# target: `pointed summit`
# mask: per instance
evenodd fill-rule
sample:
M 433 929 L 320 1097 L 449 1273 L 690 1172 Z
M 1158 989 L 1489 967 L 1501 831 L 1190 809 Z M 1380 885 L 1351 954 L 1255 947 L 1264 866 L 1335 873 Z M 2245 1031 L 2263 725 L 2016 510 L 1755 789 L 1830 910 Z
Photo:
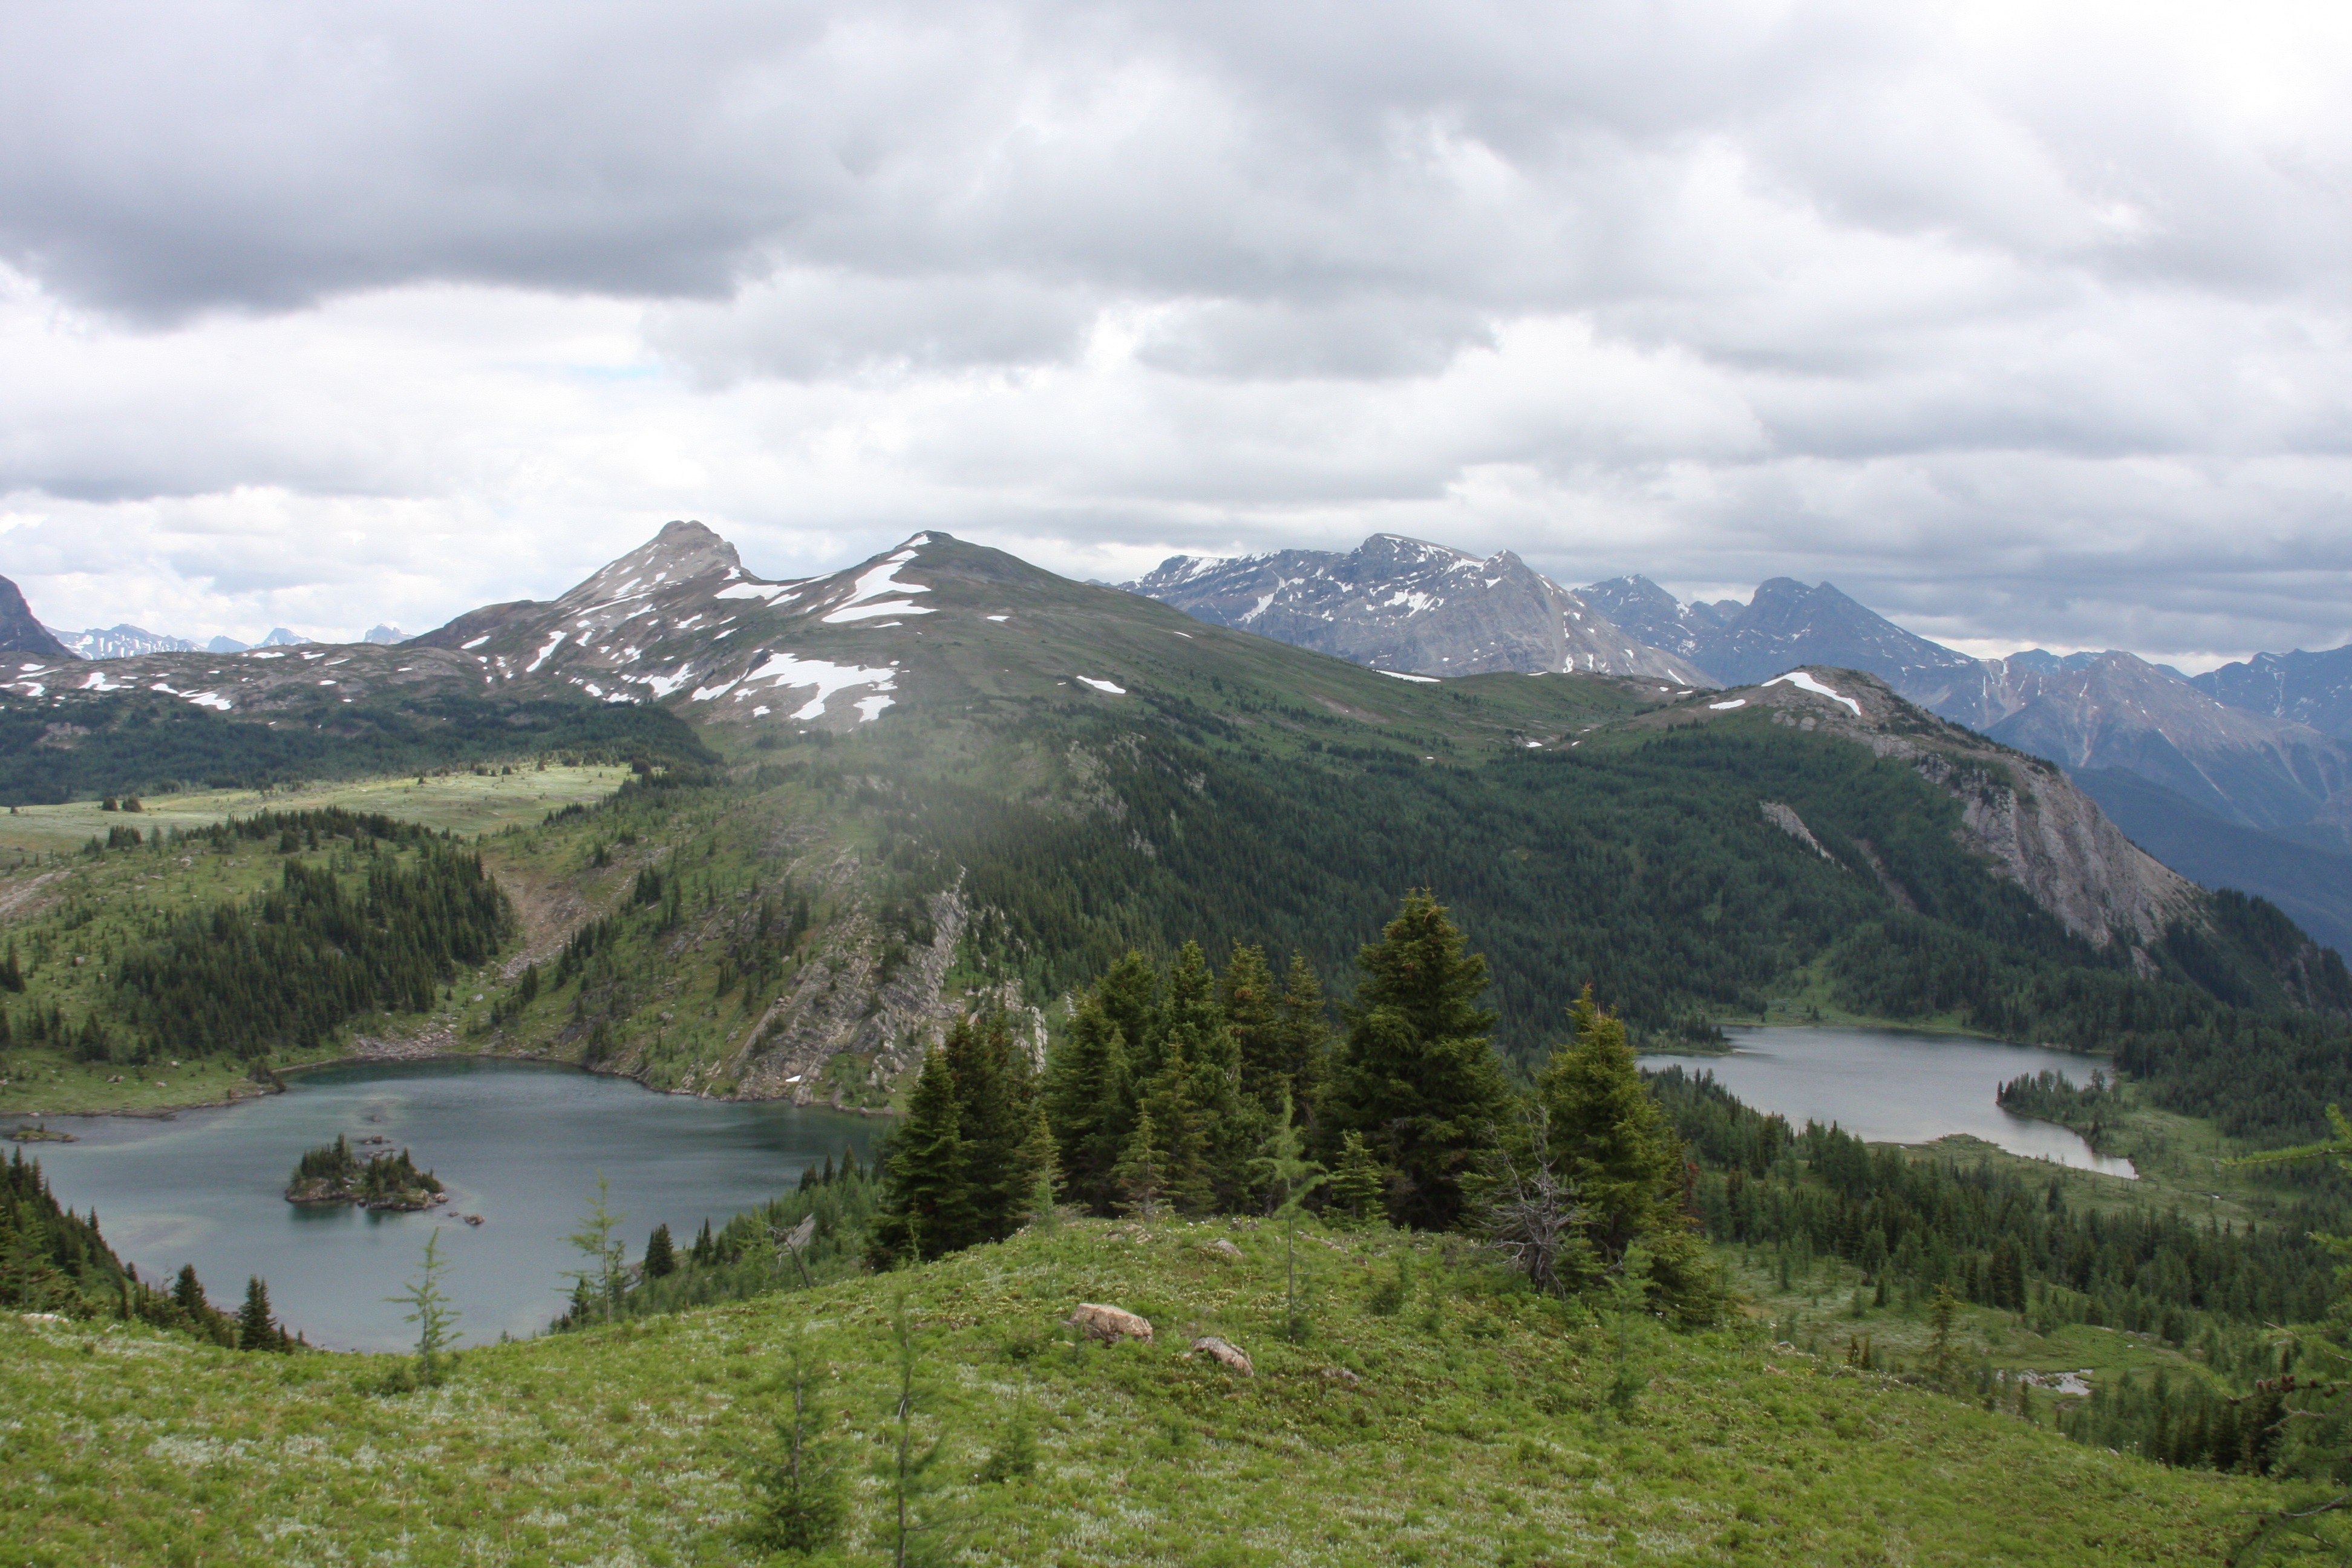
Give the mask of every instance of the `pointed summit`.
M 608 601 L 630 594 L 722 574 L 740 575 L 742 567 L 735 546 L 700 521 L 675 521 L 667 523 L 650 541 L 606 565 L 555 601 L 565 609 Z
M 76 657 L 35 618 L 17 586 L 10 580 L 0 576 L 0 651 L 28 653 L 47 658 Z

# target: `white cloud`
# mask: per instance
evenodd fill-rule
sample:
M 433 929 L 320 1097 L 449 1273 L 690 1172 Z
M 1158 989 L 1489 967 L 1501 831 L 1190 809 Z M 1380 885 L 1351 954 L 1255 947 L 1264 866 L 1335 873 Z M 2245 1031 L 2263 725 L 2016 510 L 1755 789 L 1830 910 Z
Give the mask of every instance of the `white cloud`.
M 134 621 L 175 632 L 429 624 L 479 601 L 554 591 L 676 515 L 722 527 L 770 574 L 838 563 L 923 526 L 989 540 L 1081 575 L 1126 576 L 1169 551 L 1346 544 L 1382 528 L 1521 553 L 1573 581 L 1638 569 L 1681 588 L 1743 593 L 1763 575 L 1822 576 L 1923 631 L 1969 644 L 2128 645 L 2164 657 L 2347 637 L 2352 13 L 2319 5 L 1688 4 L 766 5 L 425 7 L 100 1 L 0 13 L 1 563 L 53 624 Z

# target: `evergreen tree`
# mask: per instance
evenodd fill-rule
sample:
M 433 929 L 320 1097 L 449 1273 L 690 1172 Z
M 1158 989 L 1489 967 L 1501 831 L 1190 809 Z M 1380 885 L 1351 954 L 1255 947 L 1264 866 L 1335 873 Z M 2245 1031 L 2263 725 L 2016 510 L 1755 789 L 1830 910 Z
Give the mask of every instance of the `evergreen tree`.
M 1286 1245 L 1286 1337 L 1296 1342 L 1304 1339 L 1306 1327 L 1298 1304 L 1296 1255 L 1296 1231 L 1303 1212 L 1303 1202 L 1326 1178 L 1322 1165 L 1304 1157 L 1304 1143 L 1296 1121 L 1294 1105 L 1286 1093 L 1280 1106 L 1279 1120 L 1264 1141 L 1256 1166 L 1274 1214 L 1284 1224 Z
M 1217 1197 L 1210 1158 L 1210 1118 L 1195 1098 L 1195 1077 L 1181 1043 L 1172 1036 L 1164 1042 L 1160 1070 L 1145 1088 L 1135 1136 L 1146 1140 L 1150 1150 L 1159 1195 L 1180 1212 L 1195 1215 L 1212 1211 Z
M 881 1159 L 886 1193 L 873 1229 L 868 1257 L 877 1269 L 933 1258 L 971 1244 L 978 1233 L 954 1072 L 944 1047 L 928 1053 L 905 1117 Z
M 1385 1196 L 1389 1179 L 1359 1131 L 1351 1130 L 1342 1135 L 1338 1163 L 1328 1182 L 1327 1216 L 1346 1226 L 1360 1226 L 1385 1212 Z
M 1034 1125 L 1034 1075 L 1028 1050 L 1013 1037 L 1009 1017 L 999 1012 L 982 1018 L 963 1017 L 950 1029 L 944 1048 L 958 1109 L 958 1130 L 971 1228 L 941 1239 L 935 1252 L 926 1241 L 926 1257 L 982 1241 L 1000 1241 L 1019 1227 L 1030 1206 L 1036 1171 L 1034 1150 L 1028 1153 Z
M 1111 1175 L 1131 1126 L 1132 1091 L 1127 1077 L 1126 1040 L 1104 1003 L 1103 987 L 1096 987 L 1085 995 L 1049 1055 L 1042 1100 L 1054 1139 L 1063 1161 L 1065 1189 L 1069 1198 L 1097 1214 L 1109 1214 L 1115 1199 Z
M 403 1320 L 418 1325 L 416 1379 L 425 1386 L 432 1386 L 439 1381 L 441 1357 L 460 1337 L 453 1331 L 458 1315 L 450 1306 L 440 1280 L 449 1263 L 438 1254 L 439 1230 L 428 1232 L 419 1272 L 404 1293 L 386 1300 L 411 1308 Z
M 827 1438 L 828 1417 L 814 1397 L 823 1367 L 803 1338 L 787 1342 L 785 1383 L 790 1392 L 790 1407 L 775 1417 L 775 1450 L 748 1477 L 756 1500 L 750 1533 L 751 1545 L 808 1556 L 835 1544 L 846 1524 L 848 1510 L 846 1480 L 834 1443 Z
M 643 1275 L 648 1279 L 659 1279 L 675 1272 L 678 1265 L 668 1226 L 666 1222 L 655 1227 L 649 1238 L 643 1259 Z
M 210 1307 L 193 1265 L 184 1265 L 176 1277 L 171 1293 L 173 1302 L 193 1321 L 200 1321 Z
M 279 1330 L 272 1313 L 265 1282 L 257 1276 L 249 1277 L 247 1290 L 236 1319 L 237 1349 L 247 1351 L 267 1351 L 283 1349 L 285 1337 Z
M 1401 1224 L 1425 1229 L 1449 1229 L 1463 1213 L 1462 1179 L 1508 1110 L 1511 1095 L 1487 1037 L 1498 1015 L 1475 1005 L 1488 980 L 1485 960 L 1465 952 L 1465 939 L 1427 889 L 1410 891 L 1380 942 L 1361 948 L 1357 962 L 1362 975 L 1355 1003 L 1347 1009 L 1349 1030 L 1335 1062 L 1318 1110 L 1318 1133 L 1325 1148 L 1338 1147 L 1349 1131 L 1356 1131 L 1397 1175 L 1391 1215 Z
M 1094 991 L 1099 1005 L 1125 1044 L 1125 1061 L 1129 1083 L 1139 1086 L 1158 1072 L 1160 1033 L 1158 973 L 1141 952 L 1130 950 L 1106 973 Z
M 1224 1023 L 1233 1037 L 1239 1062 L 1241 1091 L 1245 1098 L 1272 1112 L 1279 1106 L 1283 1090 L 1294 1089 L 1285 1058 L 1281 1031 L 1283 1021 L 1276 984 L 1261 947 L 1235 942 L 1218 985 Z
M 1148 1104 L 1139 1111 L 1136 1124 L 1112 1175 L 1118 1212 L 1148 1220 L 1159 1218 L 1165 1211 L 1163 1163 L 1150 1108 Z
M 1287 969 L 1278 1006 L 1273 1063 L 1311 1125 L 1315 1100 L 1319 1089 L 1329 1042 L 1329 1029 L 1325 1000 L 1319 981 L 1302 953 L 1293 953 Z
M 1061 1182 L 1054 1141 L 1041 1096 L 1031 1098 L 1030 1130 L 1015 1154 L 1016 1166 L 1029 1183 L 1028 1194 L 1015 1220 L 1016 1225 L 1055 1222 L 1057 1195 Z
M 1588 1211 L 1588 1235 L 1600 1257 L 1612 1262 L 1631 1243 L 1645 1239 L 1676 1222 L 1684 1164 L 1681 1141 L 1643 1082 L 1622 1019 L 1597 1007 L 1590 986 L 1571 1006 L 1571 1040 L 1558 1047 L 1537 1081 L 1537 1094 L 1548 1115 L 1552 1158 Z

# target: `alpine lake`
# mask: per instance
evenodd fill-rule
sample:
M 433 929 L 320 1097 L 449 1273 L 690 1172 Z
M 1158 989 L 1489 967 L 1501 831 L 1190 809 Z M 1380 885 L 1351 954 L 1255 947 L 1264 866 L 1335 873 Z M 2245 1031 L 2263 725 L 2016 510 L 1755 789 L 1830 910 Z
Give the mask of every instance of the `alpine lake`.
M 121 1117 L 51 1118 L 47 1125 L 77 1140 L 19 1145 L 42 1164 L 60 1202 L 81 1213 L 96 1208 L 107 1240 L 150 1284 L 166 1285 L 184 1264 L 193 1264 L 214 1302 L 234 1311 L 250 1275 L 265 1279 L 278 1320 L 323 1348 L 396 1351 L 415 1339 L 393 1297 L 415 1276 L 428 1233 L 439 1233 L 445 1282 L 467 1344 L 539 1333 L 563 1310 L 582 1256 L 566 1238 L 580 1228 L 603 1179 L 633 1260 L 656 1226 L 666 1222 L 683 1249 L 707 1217 L 714 1226 L 795 1186 L 804 1170 L 852 1149 L 867 1163 L 888 1124 L 871 1118 L 774 1102 L 711 1100 L 652 1092 L 632 1081 L 561 1066 L 484 1058 L 443 1058 L 415 1062 L 338 1064 L 289 1076 L 287 1092 L 227 1107 L 185 1110 L 167 1119 Z M 293 1205 L 282 1195 L 299 1155 L 342 1135 L 365 1152 L 405 1149 L 446 1184 L 447 1202 L 417 1213 Z
M 2008 1113 L 1995 1102 L 2000 1085 L 2017 1077 L 2056 1070 L 2080 1085 L 2107 1063 L 2101 1058 L 1936 1033 L 1865 1027 L 1775 1026 L 1724 1028 L 1728 1054 L 1653 1054 L 1639 1058 L 1645 1069 L 1680 1065 L 1688 1074 L 1712 1073 L 1717 1082 L 1755 1109 L 1781 1115 L 1801 1131 L 1808 1120 L 1838 1127 L 1868 1142 L 1919 1145 L 1956 1134 L 1972 1136 L 2016 1154 L 2129 1179 L 2137 1174 L 2127 1159 L 2101 1155 L 2066 1126 Z

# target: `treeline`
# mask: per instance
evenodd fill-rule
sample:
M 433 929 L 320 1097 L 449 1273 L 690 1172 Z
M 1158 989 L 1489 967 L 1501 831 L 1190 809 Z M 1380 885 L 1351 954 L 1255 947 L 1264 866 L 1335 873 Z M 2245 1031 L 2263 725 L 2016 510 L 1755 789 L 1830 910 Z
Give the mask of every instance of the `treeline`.
M 1336 1221 L 1375 1216 L 1423 1229 L 1468 1228 L 1506 1248 L 1540 1286 L 1575 1291 L 1606 1277 L 1634 1277 L 1661 1310 L 1681 1321 L 1707 1321 L 1722 1310 L 1723 1292 L 1682 1212 L 1682 1146 L 1640 1079 L 1622 1022 L 1580 1000 L 1570 1033 L 1527 1092 L 1513 1087 L 1491 1042 L 1496 1013 L 1477 1005 L 1488 972 L 1432 896 L 1416 891 L 1358 960 L 1359 984 L 1334 1035 L 1311 970 L 1295 962 L 1279 986 L 1260 949 L 1238 946 L 1221 976 L 1192 942 L 1163 970 L 1130 953 L 1082 996 L 1039 1071 L 1003 1016 L 961 1019 L 926 1059 L 905 1117 L 884 1154 L 885 1191 L 870 1251 L 877 1267 L 928 1258 L 1007 1236 L 1059 1200 L 1101 1214 L 1267 1213 L 1308 1190 Z
M 2278 1225 L 2240 1226 L 2168 1213 L 2074 1210 L 2059 1180 L 2030 1181 L 2010 1171 L 1870 1145 L 1832 1126 L 1792 1130 L 1784 1119 L 1750 1109 L 1703 1072 L 1694 1077 L 1676 1066 L 1648 1077 L 1651 1088 L 1701 1163 L 1691 1199 L 1709 1235 L 1721 1241 L 1838 1258 L 1862 1269 L 1878 1304 L 1914 1304 L 1945 1287 L 1963 1300 L 2031 1317 L 2044 1328 L 2078 1321 L 2155 1334 L 2178 1345 L 2190 1342 L 2212 1321 L 2233 1324 L 2315 1321 L 2326 1316 L 2335 1294 L 2334 1260 L 2310 1239 L 2340 1205 L 2305 1201 Z
M 2051 1121 L 2079 1131 L 2094 1149 L 2104 1149 L 2122 1112 L 2120 1098 L 2114 1092 L 2104 1069 L 2095 1069 L 2087 1084 L 2077 1087 L 2064 1073 L 2045 1069 L 2038 1074 L 2022 1076 L 2003 1083 L 1996 1092 L 1996 1104 L 2013 1114 Z
M 249 1281 L 245 1303 L 237 1313 L 224 1312 L 209 1302 L 192 1266 L 184 1267 L 168 1291 L 146 1286 L 103 1239 L 96 1214 L 79 1216 L 58 1203 L 37 1163 L 26 1160 L 21 1148 L 0 1169 L 0 1305 L 21 1312 L 135 1321 L 185 1333 L 232 1350 L 286 1351 L 302 1348 L 304 1342 L 288 1332 L 272 1315 L 266 1286 L 257 1277 Z

